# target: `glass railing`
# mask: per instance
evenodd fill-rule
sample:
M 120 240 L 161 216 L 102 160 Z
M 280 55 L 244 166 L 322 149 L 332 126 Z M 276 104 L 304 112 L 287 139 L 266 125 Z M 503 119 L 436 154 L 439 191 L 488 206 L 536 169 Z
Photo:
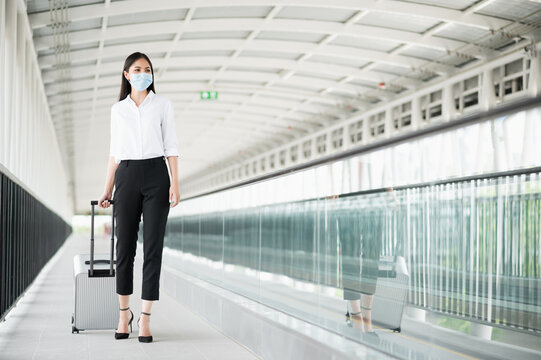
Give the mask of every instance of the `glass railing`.
M 541 184 L 539 172 L 519 175 L 494 177 L 427 187 L 407 189 L 405 195 L 409 209 L 399 216 L 398 223 L 403 232 L 402 240 L 405 244 L 405 255 L 411 274 L 409 303 L 424 308 L 495 325 L 506 326 L 541 333 L 541 264 L 539 260 L 541 233 Z
M 295 172 L 183 201 L 179 205 L 180 213 L 169 218 L 165 242 L 165 264 L 375 348 L 385 353 L 402 358 L 423 358 L 427 351 L 439 359 L 441 354 L 461 354 L 460 345 L 441 345 L 443 335 L 430 326 L 416 323 L 416 328 L 428 332 L 422 339 L 411 336 L 413 327 L 404 315 L 409 308 L 462 321 L 455 330 L 473 334 L 473 330 L 459 330 L 463 325 L 480 324 L 489 328 L 541 336 L 541 245 L 541 167 L 531 167 L 526 169 L 499 171 L 416 183 L 395 181 L 400 185 L 368 188 L 357 182 L 356 191 L 342 191 L 335 195 L 318 175 L 327 174 L 321 168 L 305 169 L 301 177 Z M 338 163 L 352 160 L 340 158 L 325 166 L 330 170 Z M 432 135 L 415 141 L 433 141 Z M 518 119 L 525 119 L 517 109 Z M 471 348 L 466 354 L 477 354 Z M 395 336 L 400 330 L 404 337 Z
M 487 322 L 537 331 L 541 330 L 539 304 L 540 287 L 541 185 L 539 172 L 521 175 L 495 177 L 395 189 L 392 198 L 384 189 L 369 193 L 345 194 L 335 198 L 316 199 L 174 218 L 169 219 L 166 246 L 184 253 L 244 269 L 249 269 L 342 290 L 362 292 L 363 284 L 359 274 L 370 272 L 374 261 L 386 256 L 391 266 L 395 255 L 403 257 L 410 277 L 408 303 L 421 307 Z

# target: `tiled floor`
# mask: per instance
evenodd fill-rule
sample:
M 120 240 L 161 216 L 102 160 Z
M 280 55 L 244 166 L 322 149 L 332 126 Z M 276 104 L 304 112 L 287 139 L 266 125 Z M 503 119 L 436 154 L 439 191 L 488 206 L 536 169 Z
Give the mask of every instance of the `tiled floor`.
M 255 354 L 218 331 L 201 318 L 162 291 L 159 301 L 154 302 L 152 309 L 151 326 L 154 342 L 147 344 L 138 342 L 138 329 L 135 323 L 141 308 L 140 300 L 142 260 L 139 252 L 136 257 L 134 275 L 134 292 L 130 306 L 134 313 L 133 330 L 128 340 L 114 340 L 114 330 L 93 330 L 83 331 L 78 334 L 71 334 L 71 316 L 73 312 L 73 256 L 78 253 L 89 253 L 89 235 L 74 234 L 70 237 L 64 246 L 45 270 L 7 317 L 5 322 L 0 323 L 0 359 L 101 359 L 237 359 L 260 359 Z M 96 253 L 107 253 L 110 244 L 108 239 L 100 237 L 96 239 Z

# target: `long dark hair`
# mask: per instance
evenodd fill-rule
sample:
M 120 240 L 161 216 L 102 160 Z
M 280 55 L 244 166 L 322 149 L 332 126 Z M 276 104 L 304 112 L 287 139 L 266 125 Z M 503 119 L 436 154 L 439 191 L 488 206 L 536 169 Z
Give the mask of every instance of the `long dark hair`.
M 150 65 L 153 77 L 153 81 L 147 89 L 148 91 L 152 90 L 155 94 L 154 81 L 154 75 L 153 66 L 148 56 L 143 53 L 139 52 L 134 52 L 126 58 L 125 63 L 124 61 L 123 71 L 121 75 L 122 78 L 121 83 L 121 87 L 119 95 L 119 101 L 124 99 L 127 95 L 131 93 L 131 85 L 124 75 L 124 71 L 129 72 L 129 69 L 132 64 L 139 59 L 142 58 L 146 59 Z

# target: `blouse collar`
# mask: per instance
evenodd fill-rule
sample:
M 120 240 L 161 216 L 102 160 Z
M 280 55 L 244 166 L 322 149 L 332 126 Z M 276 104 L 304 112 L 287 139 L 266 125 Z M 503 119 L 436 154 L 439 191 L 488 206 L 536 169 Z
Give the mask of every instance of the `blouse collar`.
M 147 98 L 149 102 L 155 94 L 153 91 L 154 90 L 149 90 L 148 94 L 147 95 L 143 101 L 140 105 L 141 105 L 147 101 Z M 127 93 L 129 94 L 125 98 L 135 106 L 137 106 L 133 99 L 130 97 L 131 93 Z

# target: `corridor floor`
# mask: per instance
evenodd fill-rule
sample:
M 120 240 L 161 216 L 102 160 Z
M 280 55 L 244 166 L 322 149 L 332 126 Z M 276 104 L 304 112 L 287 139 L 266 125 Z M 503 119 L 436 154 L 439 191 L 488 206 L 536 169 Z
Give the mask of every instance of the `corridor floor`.
M 202 318 L 192 312 L 163 291 L 160 292 L 160 300 L 153 303 L 151 321 L 151 331 L 154 339 L 153 343 L 138 343 L 138 335 L 137 318 L 141 310 L 141 287 L 142 253 L 138 251 L 135 262 L 134 275 L 134 293 L 131 299 L 130 306 L 134 314 L 133 331 L 127 340 L 114 340 L 114 330 L 92 330 L 82 331 L 78 334 L 71 334 L 71 318 L 74 306 L 73 281 L 73 256 L 79 253 L 90 253 L 89 233 L 75 233 L 70 237 L 40 274 L 17 305 L 0 324 L 0 359 L 10 360 L 15 359 L 98 359 L 102 360 L 107 359 L 184 359 L 188 360 L 225 359 L 260 359 L 254 353 L 217 330 Z M 95 238 L 96 248 L 94 253 L 108 253 L 110 240 L 100 235 Z

